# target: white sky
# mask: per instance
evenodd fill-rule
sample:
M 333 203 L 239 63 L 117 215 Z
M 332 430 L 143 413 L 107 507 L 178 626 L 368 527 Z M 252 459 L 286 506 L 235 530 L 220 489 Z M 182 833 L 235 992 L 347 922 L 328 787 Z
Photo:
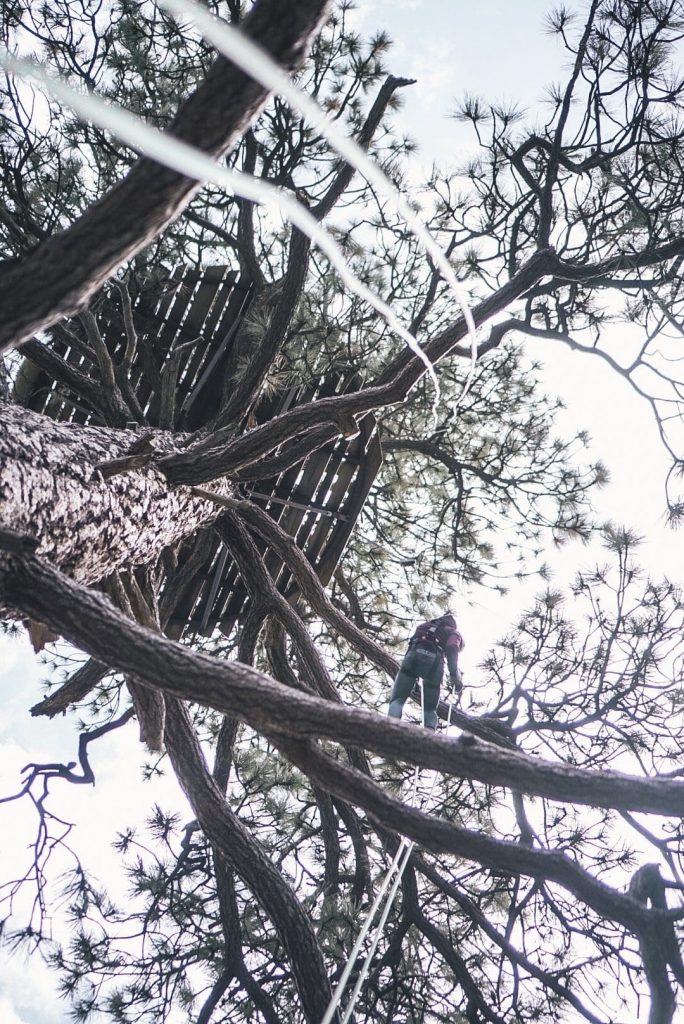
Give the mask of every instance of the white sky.
M 551 5 L 545 0 L 483 0 L 478 4 L 444 0 L 360 0 L 355 19 L 360 30 L 387 29 L 396 44 L 387 62 L 392 73 L 417 78 L 418 84 L 404 91 L 405 105 L 397 116 L 397 125 L 419 142 L 416 175 L 433 163 L 457 160 L 465 139 L 464 130 L 445 116 L 465 92 L 535 108 L 548 82 L 564 78 L 565 58 L 554 39 L 543 33 L 543 19 Z M 633 525 L 648 538 L 641 558 L 655 574 L 674 571 L 681 538 L 663 525 L 663 486 L 667 463 L 647 407 L 599 361 L 548 343 L 526 344 L 531 357 L 543 360 L 545 389 L 564 398 L 568 410 L 558 416 L 559 433 L 587 427 L 593 438 L 591 458 L 601 458 L 609 467 L 613 482 L 594 498 L 600 516 Z M 92 759 L 97 781 L 96 788 L 55 786 L 55 810 L 62 804 L 69 819 L 79 821 L 73 844 L 106 875 L 117 863 L 109 845 L 117 829 L 131 823 L 131 806 L 140 783 L 141 752 L 134 723 L 96 744 Z M 11 642 L 0 636 L 0 678 L 5 712 L 0 728 L 0 794 L 16 790 L 19 770 L 29 761 L 72 760 L 78 731 L 71 719 L 31 719 L 27 709 L 41 697 L 40 680 L 44 673 L 25 640 Z M 5 1024 L 67 1024 L 69 1010 L 56 996 L 52 977 L 33 956 L 27 985 L 27 965 L 17 958 L 0 957 L 0 1021 Z M 468 645 L 463 660 L 467 679 L 478 677 L 476 666 L 490 645 L 530 602 L 537 583 L 513 588 L 507 600 L 481 592 L 473 602 L 460 601 L 459 620 Z M 33 833 L 28 807 L 0 805 L 0 859 L 5 877 L 7 866 L 24 858 Z M 590 563 L 597 553 L 575 544 L 550 557 L 559 585 L 568 579 L 576 567 Z M 180 800 L 175 783 L 162 781 L 144 790 L 143 814 L 154 798 L 164 806 Z M 585 5 L 574 0 L 573 9 L 583 10 Z

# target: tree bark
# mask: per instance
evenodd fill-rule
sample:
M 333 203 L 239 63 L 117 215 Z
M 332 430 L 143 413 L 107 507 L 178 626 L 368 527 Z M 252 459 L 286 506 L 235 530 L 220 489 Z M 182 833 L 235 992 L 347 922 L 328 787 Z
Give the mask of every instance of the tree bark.
M 214 848 L 243 880 L 259 901 L 273 922 L 290 959 L 307 1021 L 317 1024 L 326 1011 L 331 992 L 322 957 L 311 922 L 276 866 L 270 862 L 258 844 L 228 806 L 218 786 L 208 771 L 195 733 L 186 710 L 180 701 L 167 698 L 166 735 L 167 748 L 175 773 L 189 800 L 205 834 Z
M 125 456 L 136 436 L 128 431 L 58 422 L 12 403 L 0 403 L 3 430 L 0 434 L 0 523 L 35 540 L 40 557 L 83 584 L 95 583 L 119 568 L 151 563 L 164 548 L 215 520 L 222 510 L 215 503 L 198 498 L 188 487 L 170 489 L 164 476 L 151 465 L 105 478 L 94 466 Z M 170 447 L 170 437 L 159 432 L 158 445 Z M 218 485 L 225 495 L 231 494 L 230 484 L 224 480 Z

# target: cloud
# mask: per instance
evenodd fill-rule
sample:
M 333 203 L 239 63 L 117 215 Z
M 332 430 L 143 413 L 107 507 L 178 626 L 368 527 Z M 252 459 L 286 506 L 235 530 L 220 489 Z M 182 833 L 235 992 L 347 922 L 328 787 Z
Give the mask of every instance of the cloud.
M 459 75 L 460 70 L 454 56 L 453 43 L 449 40 L 432 40 L 429 49 L 423 48 L 416 51 L 409 67 L 409 77 L 417 79 L 417 84 L 414 88 L 420 93 L 421 108 L 435 111 L 441 119 L 453 93 L 462 85 Z
M 64 1024 L 68 1019 L 67 1005 L 61 1000 L 56 990 L 55 977 L 49 970 L 39 956 L 35 955 L 29 959 L 24 956 L 11 957 L 6 954 L 0 954 L 0 972 L 2 976 L 2 992 L 0 996 L 0 1021 L 4 1024 Z M 30 984 L 26 983 L 30 976 Z
M 25 1017 L 17 1015 L 6 997 L 0 995 L 0 1020 L 2 1020 L 3 1024 L 31 1024 L 31 1022 Z

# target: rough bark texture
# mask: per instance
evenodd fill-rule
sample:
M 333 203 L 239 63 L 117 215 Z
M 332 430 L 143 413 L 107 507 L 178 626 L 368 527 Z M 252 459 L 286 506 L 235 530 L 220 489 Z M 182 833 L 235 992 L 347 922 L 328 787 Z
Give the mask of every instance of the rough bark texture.
M 163 475 L 151 466 L 103 479 L 95 465 L 125 455 L 135 438 L 132 432 L 57 422 L 13 404 L 4 402 L 0 407 L 4 431 L 0 435 L 0 522 L 38 541 L 38 551 L 45 560 L 84 584 L 96 582 L 123 565 L 128 567 L 150 563 L 163 548 L 215 520 L 221 509 L 214 503 L 199 498 L 187 488 L 170 489 Z M 230 495 L 230 485 L 223 480 L 217 489 Z M 159 434 L 159 446 L 169 441 Z
M 514 779 L 519 788 L 575 803 L 591 802 L 595 806 L 621 806 L 681 815 L 684 804 L 684 783 L 637 779 L 614 772 L 592 773 L 493 748 L 477 750 L 474 757 L 457 742 L 427 734 L 404 723 L 384 721 L 378 730 L 378 715 L 334 704 L 277 683 L 246 665 L 226 662 L 190 650 L 130 621 L 100 595 L 76 584 L 31 557 L 6 556 L 0 560 L 0 595 L 25 607 L 88 652 L 96 646 L 102 659 L 171 697 L 188 698 L 236 716 L 270 737 L 312 780 L 337 798 L 351 800 L 371 814 L 381 826 L 400 832 L 433 852 L 451 853 L 500 870 L 556 882 L 599 912 L 638 934 L 647 922 L 662 918 L 662 911 L 645 911 L 635 898 L 617 892 L 594 878 L 566 854 L 527 848 L 517 843 L 501 841 L 430 816 L 394 798 L 365 775 L 337 761 L 310 741 L 318 736 L 359 744 L 380 752 L 476 779 L 485 776 L 505 787 Z M 196 796 L 210 801 L 204 812 L 211 844 L 227 842 L 215 818 L 224 800 L 216 786 L 216 803 L 203 783 Z M 194 772 L 182 764 L 183 739 L 167 739 L 171 746 L 178 742 L 179 761 L 173 765 L 189 792 Z
M 317 1024 L 326 1011 L 331 992 L 321 954 L 311 922 L 279 871 L 267 858 L 258 845 L 228 806 L 221 791 L 207 769 L 197 738 L 184 706 L 177 700 L 167 698 L 166 734 L 167 746 L 175 773 L 188 798 L 207 837 L 213 846 L 245 882 L 274 922 L 292 965 L 306 1017 L 311 1024 Z
M 652 994 L 649 1024 L 671 1024 L 684 974 L 678 933 L 684 910 L 667 907 L 667 890 L 682 892 L 678 822 L 636 823 L 629 811 L 682 818 L 684 787 L 677 761 L 677 712 L 652 698 L 680 679 L 658 678 L 678 657 L 657 647 L 682 633 L 682 595 L 655 583 L 633 607 L 621 598 L 609 641 L 606 613 L 591 615 L 587 638 L 566 645 L 569 624 L 551 600 L 541 624 L 529 612 L 491 660 L 479 694 L 492 709 L 476 718 L 448 709 L 464 736 L 447 738 L 361 709 L 380 680 L 367 663 L 393 676 L 397 662 L 375 641 L 414 597 L 401 580 L 436 569 L 448 527 L 454 563 L 493 569 L 473 534 L 498 531 L 511 509 L 531 551 L 546 529 L 589 533 L 583 494 L 603 473 L 575 470 L 571 446 L 547 436 L 554 407 L 531 396 L 533 376 L 510 350 L 487 367 L 481 359 L 468 402 L 448 409 L 428 440 L 404 438 L 426 432 L 425 367 L 404 345 L 368 380 L 376 318 L 353 301 L 338 317 L 324 306 L 336 284 L 308 268 L 310 241 L 295 230 L 275 242 L 248 202 L 227 203 L 212 190 L 144 159 L 67 230 L 49 237 L 71 200 L 55 185 L 54 212 L 45 217 L 39 186 L 18 190 L 36 147 L 9 134 L 8 200 L 20 223 L 0 211 L 11 260 L 0 266 L 0 349 L 80 308 L 115 268 L 165 230 L 195 195 L 191 232 L 181 219 L 154 250 L 204 266 L 218 238 L 240 261 L 240 282 L 216 275 L 217 293 L 186 282 L 151 312 L 143 277 L 160 266 L 137 258 L 121 295 L 126 353 L 108 345 L 119 305 L 107 301 L 79 317 L 88 342 L 57 321 L 53 339 L 30 338 L 21 352 L 35 368 L 25 379 L 24 400 L 47 380 L 108 428 L 60 425 L 10 405 L 10 375 L 0 368 L 0 576 L 0 603 L 25 618 L 36 650 L 58 632 L 93 658 L 32 712 L 52 716 L 97 687 L 88 708 L 98 721 L 105 701 L 121 697 L 111 672 L 124 673 L 145 742 L 164 750 L 194 810 L 174 865 L 175 839 L 152 870 L 139 965 L 132 965 L 130 1015 L 165 1018 L 147 981 L 153 974 L 169 989 L 199 978 L 197 1024 L 257 1015 L 267 1023 L 320 1021 L 330 994 L 322 950 L 338 972 L 376 874 L 404 835 L 441 860 L 413 852 L 356 1014 L 398 1023 L 430 1016 L 479 1022 L 560 1020 L 573 1011 L 595 1024 L 613 1016 L 602 995 L 607 977 Z M 594 46 L 591 25 L 604 0 L 592 0 L 582 40 L 573 43 L 552 15 L 575 63 L 559 110 L 511 154 L 509 129 L 499 116 L 470 191 L 432 174 L 434 225 L 479 298 L 473 312 L 478 326 L 496 315 L 480 357 L 515 330 L 582 350 L 590 344 L 624 377 L 647 367 L 648 344 L 630 369 L 601 350 L 601 327 L 620 289 L 628 299 L 624 314 L 653 339 L 681 320 L 681 194 L 676 158 L 684 133 L 651 112 L 682 101 L 684 86 L 650 74 L 682 32 L 673 6 L 628 4 L 618 61 L 626 60 L 625 124 L 614 116 L 607 136 L 600 103 L 564 141 L 576 82 L 592 97 L 608 96 L 601 62 L 610 60 L 611 109 L 619 109 L 609 19 L 602 18 Z M 439 268 L 423 259 L 370 189 L 349 194 L 353 168 L 324 154 L 322 139 L 277 102 L 245 142 L 244 170 L 292 190 L 319 221 L 348 199 L 351 260 L 377 288 L 381 263 L 388 302 L 399 301 L 431 360 L 469 357 L 465 322 L 450 309 Z M 408 401 L 411 408 L 379 423 L 387 448 L 411 452 L 369 493 L 370 530 L 383 551 L 353 549 L 340 586 L 353 623 L 335 606 L 300 548 L 303 520 L 286 511 L 278 523 L 244 498 L 239 482 L 266 481 L 318 450 L 321 490 L 341 501 L 346 472 L 327 464 L 322 445 L 359 434 L 360 418 Z M 309 85 L 339 125 L 354 124 L 362 148 L 383 130 L 376 153 L 392 177 L 402 178 L 402 144 L 384 116 L 402 79 L 387 78 L 362 125 L 360 96 L 382 72 L 382 33 L 365 52 L 341 9 L 316 56 Z M 175 117 L 172 133 L 223 160 L 263 105 L 267 91 L 220 59 Z M 329 0 L 250 0 L 245 30 L 288 69 L 300 64 Z M 227 642 L 194 644 L 214 657 L 177 643 L 217 545 L 222 542 L 215 577 L 246 590 L 250 607 Z M 44 820 L 50 779 L 93 785 L 86 745 L 132 718 L 132 709 L 79 737 L 80 775 L 71 764 L 31 764 L 24 788 Z M 106 986 L 115 953 L 90 949 L 85 935 L 65 981 Z M 614 808 L 654 847 L 669 872 L 644 864 L 625 891 L 623 870 L 641 846 L 623 847 Z M 369 382 L 356 390 L 312 389 L 318 374 L 347 364 Z M 411 802 L 393 788 L 412 764 L 434 770 L 437 798 L 416 771 Z M 440 524 L 421 527 L 414 498 L 422 487 Z M 602 770 L 620 762 L 622 741 L 644 776 Z M 354 246 L 383 222 L 386 226 L 358 264 Z M 446 397 L 458 391 L 459 367 L 441 367 Z M 383 608 L 373 602 L 373 581 L 384 576 L 391 599 Z M 297 468 L 278 482 L 283 501 L 303 480 Z M 174 42 L 160 66 L 183 73 Z M 622 579 L 631 578 L 626 541 L 618 540 Z M 212 588 L 208 607 L 225 608 L 226 589 Z M 413 558 L 428 530 L 433 559 Z M 199 361 L 205 341 L 221 343 L 210 363 Z M 213 776 L 200 746 L 216 741 Z M 132 421 L 155 427 L 147 435 L 124 430 Z M 227 0 L 232 20 L 241 20 L 240 0 Z M 525 793 L 543 799 L 529 817 Z M 267 659 L 275 680 L 251 667 Z M 322 621 L 330 628 L 319 649 L 315 636 Z M 594 299 L 603 286 L 614 293 L 605 303 Z M 469 492 L 466 474 L 487 485 Z M 187 487 L 216 481 L 214 493 Z M 370 773 L 365 750 L 381 757 Z M 519 752 L 517 739 L 544 757 Z M 634 181 L 620 181 L 616 159 Z M 556 515 L 541 510 L 553 494 Z

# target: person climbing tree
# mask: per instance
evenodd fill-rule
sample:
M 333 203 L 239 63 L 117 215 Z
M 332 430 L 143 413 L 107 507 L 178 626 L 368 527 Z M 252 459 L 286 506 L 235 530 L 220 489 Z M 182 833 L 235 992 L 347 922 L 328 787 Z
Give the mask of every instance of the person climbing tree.
M 420 623 L 410 640 L 408 647 L 393 685 L 388 712 L 390 717 L 401 718 L 404 705 L 419 678 L 423 681 L 423 707 L 424 725 L 434 731 L 437 726 L 437 709 L 444 670 L 444 656 L 447 660 L 451 689 L 457 694 L 462 690 L 462 679 L 458 664 L 459 653 L 464 648 L 464 641 L 457 628 L 454 616 L 448 612 L 439 617 Z

